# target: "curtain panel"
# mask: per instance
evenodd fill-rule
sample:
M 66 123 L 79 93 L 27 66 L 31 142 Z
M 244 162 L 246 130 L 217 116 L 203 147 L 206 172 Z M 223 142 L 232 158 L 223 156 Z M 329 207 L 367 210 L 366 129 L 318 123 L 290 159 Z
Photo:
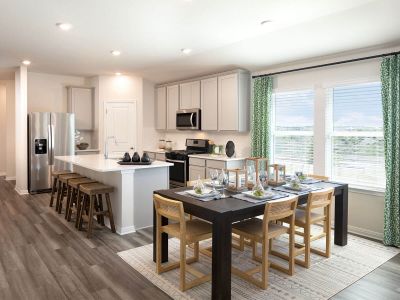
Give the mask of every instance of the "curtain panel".
M 381 67 L 382 95 L 384 130 L 385 159 L 386 177 L 386 186 L 384 212 L 384 244 L 394 246 L 400 247 L 400 55 L 393 56 L 384 58 Z
M 252 114 L 251 117 L 251 152 L 253 157 L 259 157 L 268 158 L 270 153 L 270 139 L 271 131 L 270 124 L 272 101 L 272 77 L 268 76 L 263 77 L 254 78 L 253 87 L 253 95 L 251 109 Z

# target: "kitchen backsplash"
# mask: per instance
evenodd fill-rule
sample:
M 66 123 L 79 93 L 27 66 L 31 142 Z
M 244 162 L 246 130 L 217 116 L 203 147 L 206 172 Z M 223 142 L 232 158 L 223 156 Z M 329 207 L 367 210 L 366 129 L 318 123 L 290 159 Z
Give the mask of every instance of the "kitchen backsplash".
M 251 149 L 250 142 L 250 133 L 238 133 L 236 132 L 231 134 L 227 133 L 215 133 L 196 131 L 180 131 L 178 132 L 169 132 L 164 134 L 161 138 L 167 140 L 171 140 L 173 143 L 173 149 L 185 149 L 185 144 L 186 138 L 208 139 L 212 140 L 216 144 L 225 146 L 228 141 L 231 140 L 235 143 L 236 155 L 242 157 L 246 157 L 250 156 Z M 157 147 L 157 145 L 154 146 Z

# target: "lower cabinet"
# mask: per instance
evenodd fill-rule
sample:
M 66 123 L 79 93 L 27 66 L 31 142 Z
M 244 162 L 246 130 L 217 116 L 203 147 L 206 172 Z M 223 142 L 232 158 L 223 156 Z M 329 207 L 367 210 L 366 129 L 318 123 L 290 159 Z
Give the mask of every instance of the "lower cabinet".
M 206 168 L 204 167 L 197 166 L 193 166 L 189 165 L 189 181 L 197 180 L 198 178 L 203 179 L 207 178 L 204 176 L 206 175 L 205 172 Z

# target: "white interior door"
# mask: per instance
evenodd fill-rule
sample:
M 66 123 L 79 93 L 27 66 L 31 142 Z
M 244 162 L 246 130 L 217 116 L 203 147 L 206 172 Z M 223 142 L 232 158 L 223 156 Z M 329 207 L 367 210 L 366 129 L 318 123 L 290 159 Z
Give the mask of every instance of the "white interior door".
M 136 102 L 106 102 L 105 109 L 105 140 L 108 139 L 108 149 L 110 157 L 122 157 L 125 152 L 135 151 L 137 147 L 137 125 Z

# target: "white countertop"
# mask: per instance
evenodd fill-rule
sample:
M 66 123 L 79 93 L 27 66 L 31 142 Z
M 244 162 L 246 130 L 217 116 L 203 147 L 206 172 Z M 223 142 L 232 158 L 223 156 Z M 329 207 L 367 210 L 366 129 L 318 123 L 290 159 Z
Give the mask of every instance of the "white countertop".
M 153 161 L 151 165 L 120 165 L 116 162 L 120 159 L 115 159 L 111 158 L 107 159 L 104 158 L 103 154 L 95 154 L 91 155 L 86 155 L 60 156 L 56 156 L 55 159 L 95 171 L 100 172 L 108 172 L 123 171 L 145 169 L 153 168 L 168 167 L 174 165 L 166 162 L 158 161 Z
M 88 149 L 82 150 L 76 149 L 75 152 L 98 152 L 101 150 L 99 149 Z
M 188 157 L 195 158 L 206 159 L 210 160 L 227 161 L 232 161 L 245 160 L 245 158 L 241 157 L 232 157 L 230 158 L 225 155 L 209 154 L 192 154 Z

